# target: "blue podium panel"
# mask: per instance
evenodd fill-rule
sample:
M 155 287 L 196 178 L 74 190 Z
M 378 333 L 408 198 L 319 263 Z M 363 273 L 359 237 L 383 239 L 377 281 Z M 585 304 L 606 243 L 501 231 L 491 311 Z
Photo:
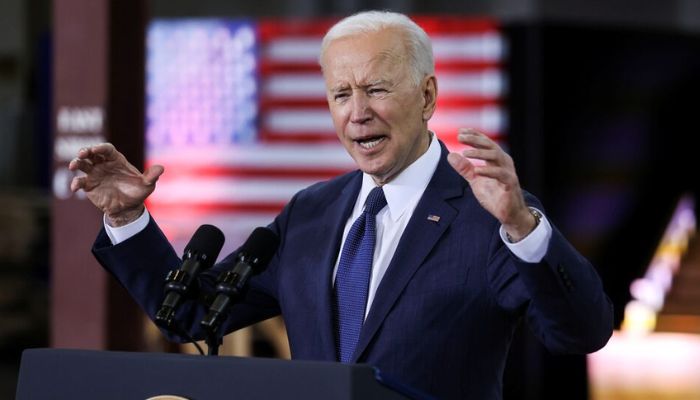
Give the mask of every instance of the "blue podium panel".
M 210 357 L 190 355 L 159 353 L 139 353 L 57 349 L 31 349 L 24 351 L 20 368 L 16 400 L 66 399 L 98 399 L 105 400 L 146 399 L 160 395 L 174 395 L 195 400 L 218 399 L 256 400 L 279 399 L 364 399 L 379 399 L 386 400 L 410 398 L 379 382 L 379 373 L 370 366 L 322 362 L 230 357 Z

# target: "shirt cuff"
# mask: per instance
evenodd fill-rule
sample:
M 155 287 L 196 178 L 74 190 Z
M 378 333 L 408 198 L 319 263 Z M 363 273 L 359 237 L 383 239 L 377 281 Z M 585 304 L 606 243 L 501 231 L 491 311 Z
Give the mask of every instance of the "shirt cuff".
M 547 253 L 548 245 L 552 235 L 552 228 L 546 217 L 540 212 L 542 216 L 540 223 L 535 228 L 535 229 L 524 238 L 516 243 L 512 243 L 507 239 L 505 230 L 502 225 L 499 231 L 501 238 L 505 244 L 513 254 L 523 261 L 529 263 L 537 263 L 541 261 Z
M 143 230 L 147 226 L 150 219 L 150 215 L 147 209 L 144 207 L 144 212 L 135 220 L 126 225 L 118 227 L 113 227 L 108 224 L 105 214 L 103 217 L 103 222 L 105 230 L 113 245 L 116 245 L 134 236 Z

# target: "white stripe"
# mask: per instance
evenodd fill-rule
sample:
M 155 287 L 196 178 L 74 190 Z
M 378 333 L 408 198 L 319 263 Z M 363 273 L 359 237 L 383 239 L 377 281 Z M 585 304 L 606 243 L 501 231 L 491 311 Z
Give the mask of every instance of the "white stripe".
M 198 146 L 183 146 L 178 149 L 149 150 L 148 158 L 151 163 L 167 165 L 172 164 L 175 168 L 180 165 L 187 167 L 203 167 L 217 165 L 222 167 L 271 168 L 287 168 L 292 167 L 307 168 L 355 169 L 355 164 L 340 143 L 332 143 L 328 144 L 259 144 L 253 145 L 224 147 L 220 145 Z
M 441 111 L 438 109 L 429 125 L 438 131 L 455 127 L 470 127 L 488 132 L 504 132 L 506 125 L 506 116 L 503 108 L 492 106 L 476 108 L 467 111 L 460 110 L 458 111 Z
M 435 59 L 441 61 L 483 61 L 500 62 L 505 55 L 505 43 L 502 36 L 496 32 L 485 32 L 487 33 L 463 35 L 433 35 L 432 40 L 433 50 Z
M 437 76 L 440 90 L 440 94 L 461 95 L 475 95 L 483 97 L 497 97 L 505 94 L 505 79 L 502 73 L 496 69 L 489 69 L 478 72 L 438 72 Z M 321 73 L 297 74 L 289 73 L 287 74 L 271 74 L 265 81 L 263 89 L 264 94 L 272 98 L 315 99 L 326 100 L 326 91 L 325 82 Z
M 504 75 L 499 70 L 493 69 L 472 73 L 462 72 L 438 72 L 437 77 L 439 92 L 441 96 L 447 95 L 454 96 L 475 96 L 485 98 L 497 98 L 503 96 L 506 91 L 506 84 Z
M 252 178 L 232 178 L 220 177 L 208 178 L 177 178 L 163 181 L 158 183 L 158 189 L 150 200 L 152 204 L 175 204 L 220 202 L 224 203 L 253 202 L 268 204 L 286 203 L 296 192 L 318 181 L 313 179 L 268 179 L 256 177 Z
M 263 126 L 268 130 L 283 134 L 286 133 L 293 134 L 301 132 L 319 134 L 335 135 L 335 132 L 330 112 L 325 108 L 286 109 L 282 108 L 273 108 L 268 110 L 263 119 Z
M 497 32 L 483 32 L 485 33 L 451 35 L 445 34 L 438 34 L 431 36 L 432 45 L 435 58 L 440 60 L 489 61 L 498 62 L 505 56 L 506 52 L 505 42 L 501 34 Z M 265 49 L 264 54 L 269 60 L 277 62 L 285 62 L 297 64 L 302 63 L 317 63 L 320 52 L 322 38 L 293 37 L 275 39 L 269 43 Z
M 264 95 L 274 98 L 311 99 L 326 100 L 326 91 L 325 82 L 321 73 L 308 73 L 304 74 L 300 73 L 295 74 L 291 73 L 285 74 L 269 74 L 264 81 L 263 90 Z
M 264 57 L 276 62 L 284 62 L 297 64 L 300 63 L 317 63 L 320 52 L 322 37 L 316 37 L 310 38 L 304 37 L 289 37 L 285 38 L 279 38 L 272 41 L 267 45 L 264 51 Z
M 478 72 L 438 72 L 437 76 L 440 90 L 440 94 L 459 95 L 473 95 L 490 98 L 501 96 L 505 93 L 505 79 L 502 73 L 496 69 L 489 69 Z M 311 99 L 326 100 L 325 82 L 321 73 L 296 74 L 288 73 L 286 74 L 271 74 L 265 81 L 263 88 L 264 94 L 272 98 L 297 99 Z

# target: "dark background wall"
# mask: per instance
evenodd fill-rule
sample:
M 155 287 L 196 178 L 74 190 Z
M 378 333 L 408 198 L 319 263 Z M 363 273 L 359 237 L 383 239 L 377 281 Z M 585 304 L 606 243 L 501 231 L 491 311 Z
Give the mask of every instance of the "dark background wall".
M 697 92 L 700 42 L 695 34 L 660 26 L 648 27 L 586 21 L 570 22 L 548 21 L 506 25 L 512 46 L 510 73 L 512 81 L 510 144 L 524 186 L 542 199 L 549 215 L 564 233 L 595 265 L 614 304 L 616 326 L 621 323 L 625 306 L 630 299 L 629 283 L 644 273 L 673 210 L 683 193 L 699 194 L 693 154 L 694 97 Z M 586 392 L 584 359 L 576 356 L 561 357 L 549 354 L 524 330 L 512 355 L 509 377 L 517 389 L 531 392 L 537 391 L 535 398 L 586 398 L 578 395 Z

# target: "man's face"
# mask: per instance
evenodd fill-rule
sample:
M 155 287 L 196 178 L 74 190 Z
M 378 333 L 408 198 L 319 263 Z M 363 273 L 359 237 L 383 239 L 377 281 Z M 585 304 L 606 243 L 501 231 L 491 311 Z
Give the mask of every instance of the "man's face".
M 329 106 L 336 132 L 343 145 L 362 171 L 372 176 L 377 184 L 383 184 L 391 180 L 426 151 L 430 141 L 426 121 L 431 117 L 435 107 L 436 85 L 434 76 L 424 78 L 417 86 L 413 80 L 401 33 L 392 29 L 385 29 L 378 32 L 347 37 L 332 41 L 322 59 Z

